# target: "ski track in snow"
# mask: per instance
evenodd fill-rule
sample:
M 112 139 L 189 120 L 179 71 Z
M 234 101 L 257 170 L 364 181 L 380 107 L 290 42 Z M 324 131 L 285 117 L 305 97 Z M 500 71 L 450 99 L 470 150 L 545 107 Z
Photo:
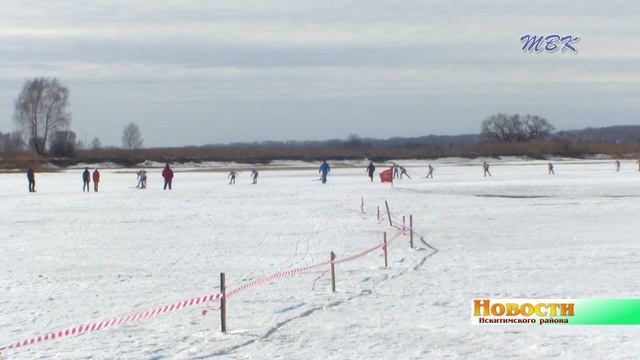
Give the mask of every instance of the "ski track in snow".
M 0 228 L 5 236 L 0 252 L 2 294 L 0 298 L 0 340 L 4 343 L 77 324 L 129 314 L 218 290 L 218 273 L 225 270 L 229 289 L 276 272 L 327 260 L 332 249 L 341 257 L 355 254 L 380 242 L 382 230 L 394 234 L 385 221 L 375 221 L 375 207 L 388 200 L 394 216 L 413 214 L 418 236 L 414 237 L 415 250 L 409 249 L 407 236 L 400 236 L 389 248 L 389 270 L 383 267 L 382 250 L 337 266 L 337 293 L 331 295 L 329 274 L 312 284 L 323 268 L 240 293 L 229 301 L 228 334 L 220 334 L 217 310 L 202 316 L 200 310 L 214 306 L 194 307 L 122 327 L 5 351 L 6 359 L 57 358 L 233 358 L 339 359 L 350 358 L 405 359 L 440 358 L 636 358 L 638 327 L 483 327 L 470 325 L 470 302 L 475 297 L 573 298 L 637 298 L 640 288 L 637 282 L 640 226 L 637 220 L 640 177 L 633 162 L 623 162 L 623 171 L 616 174 L 611 161 L 556 162 L 557 176 L 546 176 L 546 162 L 518 161 L 516 167 L 505 161 L 492 168 L 493 178 L 482 178 L 480 166 L 451 163 L 436 165 L 436 179 L 401 180 L 393 187 L 370 182 L 360 169 L 333 169 L 326 186 L 320 183 L 314 170 L 262 171 L 258 186 L 239 183 L 228 187 L 224 173 L 176 172 L 174 191 L 162 192 L 159 170 L 151 170 L 148 190 L 129 189 L 136 175 L 109 170 L 103 171 L 102 193 L 82 194 L 79 170 L 37 175 L 37 194 L 20 193 L 27 187 L 24 174 L 0 174 Z M 426 174 L 426 162 L 412 162 L 409 174 Z M 365 197 L 366 214 L 360 214 L 360 196 Z

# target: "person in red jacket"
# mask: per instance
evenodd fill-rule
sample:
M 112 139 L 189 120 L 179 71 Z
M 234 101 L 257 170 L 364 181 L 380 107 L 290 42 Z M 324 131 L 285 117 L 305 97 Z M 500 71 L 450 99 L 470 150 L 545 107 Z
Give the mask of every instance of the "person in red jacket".
M 94 185 L 94 191 L 97 192 L 98 192 L 98 186 L 100 179 L 100 173 L 97 168 L 93 170 L 92 177 Z
M 162 170 L 162 175 L 165 181 L 164 182 L 164 190 L 166 190 L 168 186 L 169 190 L 171 190 L 172 183 L 172 179 L 174 175 L 168 163 L 167 163 L 163 171 Z

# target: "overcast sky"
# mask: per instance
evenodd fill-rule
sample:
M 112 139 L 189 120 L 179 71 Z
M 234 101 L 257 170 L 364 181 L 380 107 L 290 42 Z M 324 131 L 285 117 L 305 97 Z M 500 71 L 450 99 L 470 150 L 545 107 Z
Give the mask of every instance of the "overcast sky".
M 481 120 L 496 112 L 535 114 L 546 118 L 559 129 L 640 123 L 640 3 L 636 1 L 456 1 L 302 0 L 270 1 L 48 0 L 44 1 L 2 0 L 0 4 L 0 131 L 14 130 L 13 105 L 25 79 L 42 76 L 56 77 L 71 90 L 72 128 L 81 139 L 99 137 L 104 145 L 119 145 L 123 127 L 132 120 L 138 124 L 147 147 L 268 140 L 344 138 L 353 133 L 367 137 L 416 136 L 430 134 L 478 133 Z M 526 34 L 553 34 L 580 36 L 576 53 L 523 53 L 519 38 Z

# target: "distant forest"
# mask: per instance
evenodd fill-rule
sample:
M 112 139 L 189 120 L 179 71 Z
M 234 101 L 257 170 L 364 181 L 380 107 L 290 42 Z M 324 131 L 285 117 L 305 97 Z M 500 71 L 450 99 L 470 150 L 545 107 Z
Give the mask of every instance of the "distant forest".
M 562 156 L 578 158 L 598 154 L 619 158 L 640 158 L 640 126 L 613 126 L 607 127 L 555 132 L 535 141 L 515 141 L 509 142 L 489 140 L 485 134 L 447 135 L 432 135 L 416 137 L 396 137 L 385 139 L 362 138 L 355 134 L 343 139 L 316 141 L 274 141 L 250 142 L 167 148 L 144 148 L 132 149 L 109 147 L 86 149 L 76 149 L 71 156 L 37 155 L 31 151 L 7 152 L 0 153 L 0 169 L 21 169 L 27 164 L 39 163 L 44 171 L 48 164 L 67 166 L 83 163 L 111 162 L 126 166 L 134 166 L 145 161 L 173 162 L 232 161 L 242 163 L 267 164 L 274 160 L 298 160 L 305 161 L 369 159 L 375 161 L 385 161 L 393 159 L 433 159 L 445 157 L 462 157 L 471 158 L 482 157 L 523 156 L 542 159 L 548 156 Z M 0 146 L 3 140 L 11 140 L 8 134 L 0 134 Z
M 640 143 L 640 126 L 636 125 L 628 125 L 624 126 L 615 126 L 596 128 L 589 127 L 581 130 L 561 131 L 554 134 L 554 137 L 560 140 L 575 142 L 606 143 L 615 144 L 621 144 Z

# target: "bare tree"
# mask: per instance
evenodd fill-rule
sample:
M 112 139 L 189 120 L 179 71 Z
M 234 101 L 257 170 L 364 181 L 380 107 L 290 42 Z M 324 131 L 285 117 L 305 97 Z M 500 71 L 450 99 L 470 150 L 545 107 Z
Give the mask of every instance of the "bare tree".
M 39 154 L 44 154 L 47 146 L 47 141 L 50 134 L 57 130 L 62 130 L 67 129 L 71 121 L 71 114 L 67 111 L 69 95 L 69 90 L 65 87 L 55 78 L 45 78 L 44 77 L 26 81 L 21 92 L 15 102 L 15 108 L 14 119 L 21 128 L 23 132 L 27 134 L 34 149 Z
M 521 116 L 517 114 L 511 115 L 503 114 L 499 113 L 492 116 L 482 122 L 481 129 L 481 133 L 486 139 L 501 142 L 520 142 L 543 139 L 556 129 L 545 119 L 529 115 Z
M 102 147 L 100 139 L 98 137 L 94 137 L 94 138 L 91 143 L 91 149 L 96 150 L 101 149 Z
M 527 115 L 523 121 L 523 125 L 527 130 L 528 136 L 530 140 L 535 139 L 539 139 L 547 137 L 555 130 L 554 126 L 549 123 L 546 119 L 535 116 L 531 116 Z
M 508 117 L 508 115 L 499 113 L 491 116 L 491 117 L 483 121 L 481 127 L 481 133 L 486 139 L 502 142 L 507 142 L 511 141 L 511 136 L 510 123 Z
M 132 122 L 124 128 L 122 138 L 122 142 L 124 147 L 131 151 L 138 148 L 142 147 L 143 139 L 141 138 L 141 134 L 138 127 L 135 123 Z

